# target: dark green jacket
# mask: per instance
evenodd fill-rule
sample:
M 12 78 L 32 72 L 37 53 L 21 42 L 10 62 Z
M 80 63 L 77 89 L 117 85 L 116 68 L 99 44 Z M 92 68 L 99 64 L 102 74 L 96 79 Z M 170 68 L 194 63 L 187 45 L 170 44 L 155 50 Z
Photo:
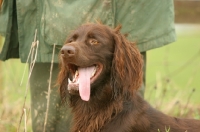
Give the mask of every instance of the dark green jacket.
M 100 20 L 105 24 L 114 27 L 119 24 L 123 24 L 122 33 L 129 33 L 129 40 L 136 41 L 141 52 L 145 51 L 165 45 L 175 41 L 174 16 L 173 0 L 4 0 L 1 6 L 0 17 L 0 35 L 6 38 L 0 53 L 0 59 L 5 60 L 11 58 L 21 58 L 21 62 L 26 62 L 29 53 L 30 47 L 34 39 L 35 30 L 37 29 L 37 40 L 39 40 L 39 45 L 37 58 L 37 62 L 50 62 L 52 56 L 53 44 L 56 44 L 56 50 L 55 61 L 58 62 L 58 53 L 66 38 L 70 31 L 74 29 L 83 23 L 90 22 L 95 22 L 96 20 Z

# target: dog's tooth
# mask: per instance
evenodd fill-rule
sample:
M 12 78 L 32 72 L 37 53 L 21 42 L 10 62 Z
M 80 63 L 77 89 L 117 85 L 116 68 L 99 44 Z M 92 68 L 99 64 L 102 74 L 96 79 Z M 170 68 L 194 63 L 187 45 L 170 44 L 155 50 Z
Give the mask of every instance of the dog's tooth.
M 79 73 L 76 69 L 76 71 L 72 82 L 74 83 L 75 82 L 77 77 L 78 77 Z
M 68 77 L 68 83 L 72 83 L 72 82 Z
M 93 71 L 91 75 L 91 77 L 93 77 L 95 73 L 95 71 Z
M 77 77 L 79 73 L 78 74 L 78 70 L 76 70 L 75 75 L 75 77 Z
M 76 77 L 74 77 L 72 82 L 75 83 L 76 79 Z
M 97 65 L 94 70 L 96 72 L 99 67 Z
M 95 75 L 96 71 L 96 67 L 95 66 L 93 73 L 92 71 L 91 77 L 93 77 Z

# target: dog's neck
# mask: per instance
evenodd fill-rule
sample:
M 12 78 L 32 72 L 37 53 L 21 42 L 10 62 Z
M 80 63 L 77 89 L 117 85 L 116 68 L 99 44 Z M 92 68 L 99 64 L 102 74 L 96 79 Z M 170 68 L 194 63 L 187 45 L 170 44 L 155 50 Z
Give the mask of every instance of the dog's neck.
M 78 96 L 71 96 L 71 102 L 72 112 L 74 116 L 73 119 L 73 123 L 72 132 L 81 131 L 79 132 L 86 131 L 93 131 L 97 132 L 103 129 L 103 127 L 115 117 L 118 113 L 122 112 L 123 108 L 127 107 L 127 111 L 129 111 L 129 106 L 128 108 L 127 105 L 131 106 L 132 107 L 136 107 L 133 105 L 135 101 L 131 99 L 131 102 L 130 100 L 126 100 L 122 97 L 114 98 L 113 95 L 110 85 L 107 85 L 105 89 L 105 85 L 103 88 L 104 90 L 100 92 L 99 91 L 97 96 L 94 92 L 93 94 L 95 94 L 89 98 L 91 99 L 87 102 L 87 101 L 80 100 L 82 99 Z M 138 99 L 138 95 L 135 95 L 133 96 L 137 96 Z M 132 105 L 128 105 L 130 104 L 132 104 Z M 134 109 L 132 108 L 130 108 L 130 109 Z
M 120 112 L 123 108 L 123 103 L 122 99 L 121 101 L 114 99 L 112 94 L 112 90 L 110 87 L 110 85 L 106 85 L 107 88 L 103 87 L 102 92 L 97 92 L 99 93 L 97 96 L 97 93 L 92 93 L 95 94 L 91 96 L 89 101 L 84 101 L 78 96 L 71 96 L 71 102 L 72 112 L 74 116 L 73 119 L 73 123 L 72 132 L 78 131 L 82 132 L 83 131 L 93 131 L 97 132 L 109 121 L 115 116 L 115 114 Z

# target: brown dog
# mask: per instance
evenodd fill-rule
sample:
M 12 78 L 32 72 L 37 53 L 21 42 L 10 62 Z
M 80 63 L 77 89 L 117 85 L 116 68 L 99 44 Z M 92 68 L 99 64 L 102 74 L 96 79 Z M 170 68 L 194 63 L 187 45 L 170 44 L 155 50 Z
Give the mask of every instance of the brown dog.
M 137 90 L 140 86 L 142 82 L 142 59 L 139 51 L 136 47 L 135 44 L 130 42 L 119 32 L 120 26 L 115 29 L 112 29 L 107 26 L 100 24 L 85 24 L 78 28 L 71 34 L 62 48 L 60 58 L 61 69 L 58 78 L 58 82 L 60 85 L 60 92 L 62 100 L 64 101 L 68 100 L 74 114 L 73 123 L 71 130 L 73 132 L 149 132 L 165 132 L 166 129 L 170 128 L 170 132 L 200 132 L 200 121 L 191 119 L 180 119 L 168 116 L 160 112 L 153 108 L 137 94 Z

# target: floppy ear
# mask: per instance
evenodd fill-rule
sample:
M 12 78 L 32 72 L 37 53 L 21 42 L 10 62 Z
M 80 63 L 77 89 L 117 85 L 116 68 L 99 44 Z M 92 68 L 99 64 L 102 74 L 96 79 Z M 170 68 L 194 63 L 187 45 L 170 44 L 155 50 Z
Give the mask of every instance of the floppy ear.
M 132 43 L 127 40 L 124 35 L 121 34 L 120 31 L 121 26 L 118 26 L 118 27 L 114 29 L 114 35 L 115 47 L 112 64 L 111 79 L 111 84 L 114 90 L 114 94 L 115 98 L 118 96 L 127 97 L 132 96 L 137 89 L 141 86 L 142 82 L 142 78 L 143 74 L 142 71 L 143 61 L 140 52 L 136 46 L 135 43 Z
M 68 80 L 69 74 L 68 67 L 64 65 L 64 64 L 60 59 L 60 65 L 59 63 L 60 67 L 60 70 L 58 75 L 57 84 L 58 86 L 59 84 L 59 91 L 61 99 L 61 103 L 66 103 L 66 98 L 68 94 L 67 85 L 68 87 Z

